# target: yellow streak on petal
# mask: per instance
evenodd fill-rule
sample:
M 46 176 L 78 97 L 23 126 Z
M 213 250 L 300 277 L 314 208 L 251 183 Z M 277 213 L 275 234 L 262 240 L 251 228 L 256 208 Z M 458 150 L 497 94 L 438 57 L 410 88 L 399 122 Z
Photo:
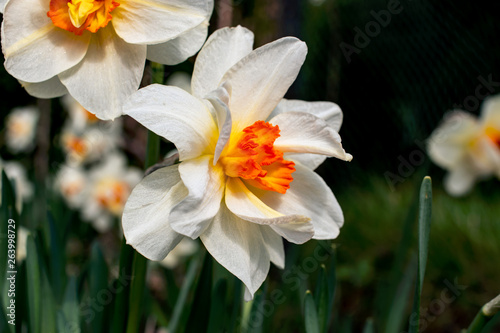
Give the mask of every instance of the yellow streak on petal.
M 40 28 L 31 34 L 19 40 L 13 44 L 9 47 L 5 49 L 4 57 L 7 58 L 18 52 L 34 41 L 41 38 L 46 35 L 54 29 L 56 28 L 51 21 L 44 26 Z

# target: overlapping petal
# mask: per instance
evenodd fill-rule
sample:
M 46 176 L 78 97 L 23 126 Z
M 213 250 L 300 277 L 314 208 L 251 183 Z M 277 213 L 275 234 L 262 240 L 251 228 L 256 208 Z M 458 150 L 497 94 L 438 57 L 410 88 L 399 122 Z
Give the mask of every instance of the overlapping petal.
M 243 282 L 248 291 L 245 293 L 246 300 L 250 300 L 252 295 L 255 293 L 266 278 L 270 265 L 270 256 L 267 247 L 262 245 L 265 243 L 261 231 L 263 226 L 245 221 L 232 214 L 223 203 L 220 210 L 206 230 L 200 237 L 201 240 L 208 251 L 217 261 L 229 271 Z
M 124 113 L 129 115 L 150 130 L 174 143 L 179 152 L 181 161 L 198 157 L 213 150 L 217 139 L 217 130 L 216 125 L 210 113 L 205 104 L 182 89 L 175 87 L 169 87 L 158 85 L 150 85 L 133 94 L 124 107 Z
M 309 113 L 299 112 L 286 112 L 278 115 L 270 120 L 271 124 L 279 126 L 280 130 L 280 136 L 273 146 L 283 152 L 306 153 L 311 153 L 325 155 L 335 157 L 347 161 L 352 160 L 352 155 L 346 153 L 342 147 L 340 135 L 325 121 Z
M 198 158 L 184 161 L 179 165 L 179 171 L 182 180 L 189 192 L 188 196 L 175 206 L 170 214 L 171 227 L 178 232 L 194 239 L 198 237 L 208 226 L 220 208 L 222 198 L 224 194 L 224 188 L 225 176 L 221 167 L 211 165 L 213 156 L 205 155 Z
M 208 22 L 203 22 L 203 23 L 171 40 L 160 44 L 148 45 L 147 50 L 147 59 L 151 60 L 151 61 L 168 65 L 175 65 L 182 62 L 190 56 L 196 53 L 201 47 L 207 38 L 208 28 Z
M 8 72 L 19 80 L 30 82 L 40 82 L 48 80 L 62 72 L 78 64 L 84 58 L 90 39 L 90 33 L 85 33 L 80 36 L 76 36 L 72 33 L 55 27 L 46 14 L 48 6 L 47 2 L 43 0 L 27 0 L 23 1 L 10 1 L 6 4 L 2 24 L 2 49 L 5 59 L 5 67 Z M 53 58 L 57 53 L 57 61 Z
M 142 77 L 146 52 L 146 46 L 129 44 L 117 37 L 111 24 L 101 30 L 96 34 L 92 34 L 92 40 L 83 60 L 77 65 L 59 75 L 59 77 L 70 93 L 83 107 L 94 112 L 100 119 L 114 119 L 122 114 L 122 104 L 138 87 Z
M 320 176 L 308 168 L 298 163 L 295 166 L 294 179 L 290 188 L 286 193 L 282 195 L 278 193 L 269 191 L 261 192 L 259 196 L 263 203 L 275 210 L 286 212 L 289 214 L 298 214 L 310 217 L 314 228 L 314 239 L 333 239 L 337 237 L 344 221 L 342 210 L 331 190 Z
M 232 67 L 223 77 L 221 81 L 227 81 L 232 88 L 229 106 L 232 113 L 234 131 L 239 131 L 259 120 L 265 120 L 278 104 L 296 78 L 307 54 L 307 48 L 304 42 L 292 37 L 285 37 L 256 49 Z
M 254 39 L 253 33 L 247 29 L 240 26 L 234 28 L 226 28 L 215 31 L 208 39 L 197 57 L 192 78 L 192 89 L 193 95 L 200 98 L 204 98 L 208 93 L 218 88 L 222 83 L 221 79 L 228 70 L 245 56 L 252 52 Z
M 124 234 L 128 244 L 132 245 L 136 250 L 146 257 L 152 260 L 162 260 L 180 241 L 184 236 L 174 231 L 170 226 L 169 215 L 171 209 L 187 195 L 188 191 L 181 181 L 177 165 L 172 166 L 160 169 L 145 177 L 133 190 L 125 206 L 122 219 Z
M 180 36 L 183 33 L 199 25 L 206 20 L 213 8 L 209 8 L 209 2 L 205 0 L 189 0 L 185 1 L 175 0 L 122 0 L 117 8 L 113 12 L 113 24 L 118 35 L 124 40 L 129 43 L 138 44 L 155 44 L 162 43 Z
M 36 83 L 32 83 L 20 81 L 21 84 L 26 90 L 29 94 L 38 98 L 43 98 L 48 99 L 62 96 L 68 93 L 67 89 L 61 82 L 59 78 L 56 76 L 46 81 Z

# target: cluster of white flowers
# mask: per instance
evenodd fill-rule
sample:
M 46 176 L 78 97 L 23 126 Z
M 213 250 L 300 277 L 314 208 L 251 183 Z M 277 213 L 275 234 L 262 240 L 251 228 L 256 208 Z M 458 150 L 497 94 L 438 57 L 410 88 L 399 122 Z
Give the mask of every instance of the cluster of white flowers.
M 63 103 L 69 115 L 61 135 L 61 145 L 66 155 L 66 163 L 60 166 L 54 182 L 55 187 L 65 200 L 69 206 L 80 211 L 83 219 L 91 223 L 97 231 L 104 232 L 111 228 L 115 218 L 120 217 L 125 203 L 132 189 L 142 179 L 142 172 L 137 168 L 127 166 L 127 160 L 119 148 L 122 125 L 120 120 L 110 121 L 102 121 L 86 110 L 75 100 L 68 95 L 63 98 Z

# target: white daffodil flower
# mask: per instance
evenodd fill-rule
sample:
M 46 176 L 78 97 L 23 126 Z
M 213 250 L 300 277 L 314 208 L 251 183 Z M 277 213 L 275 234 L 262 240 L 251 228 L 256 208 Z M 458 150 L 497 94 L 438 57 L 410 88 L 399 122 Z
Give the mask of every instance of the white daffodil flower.
M 88 183 L 88 178 L 86 172 L 81 168 L 77 166 L 63 165 L 56 175 L 56 178 L 54 184 L 55 188 L 62 196 L 70 208 L 81 208 L 85 202 L 86 194 L 86 190 Z
M 110 229 L 113 224 L 113 217 L 120 217 L 126 201 L 132 189 L 142 178 L 142 171 L 134 167 L 128 167 L 124 155 L 117 153 L 113 153 L 106 158 L 103 163 L 91 169 L 88 175 L 88 187 L 85 191 L 85 201 L 81 208 L 81 212 L 84 219 L 92 223 L 95 229 L 100 232 L 104 232 Z
M 102 119 L 113 119 L 121 115 L 123 101 L 139 87 L 146 59 L 168 65 L 180 63 L 198 51 L 206 39 L 209 19 L 213 9 L 213 0 L 65 0 L 9 0 L 4 7 L 1 37 L 6 70 L 21 82 L 31 95 L 41 98 L 49 98 L 61 96 L 69 92 L 83 107 Z
M 35 107 L 29 106 L 27 107 L 22 107 L 13 109 L 6 118 L 6 145 L 9 150 L 15 153 L 31 150 L 33 148 L 37 125 L 39 117 L 39 110 Z
M 27 201 L 31 199 L 34 193 L 34 189 L 33 184 L 29 181 L 26 170 L 23 165 L 16 161 L 2 161 L 0 158 L 0 169 L 3 169 L 11 182 L 14 188 L 16 196 L 16 201 L 15 205 L 18 212 L 21 212 L 22 210 L 23 201 Z M 0 190 L 2 185 L 0 180 Z
M 466 112 L 457 110 L 446 115 L 442 123 L 431 135 L 428 140 L 428 153 L 434 163 L 449 171 L 444 181 L 445 190 L 451 195 L 460 196 L 469 192 L 477 180 L 495 176 L 500 179 L 500 96 L 495 96 L 483 102 L 480 120 Z
M 244 283 L 246 287 L 245 299 L 249 300 L 265 279 L 271 263 L 284 268 L 284 251 L 282 237 L 293 243 L 303 243 L 310 239 L 334 239 L 343 223 L 343 213 L 330 188 L 313 170 L 327 155 L 350 161 L 352 156 L 344 152 L 338 132 L 342 117 L 341 111 L 336 104 L 325 102 L 313 103 L 281 100 L 297 76 L 307 53 L 306 44 L 295 38 L 286 37 L 252 51 L 253 34 L 243 27 L 220 29 L 211 35 L 197 57 L 192 79 L 192 95 L 177 87 L 151 85 L 135 93 L 124 107 L 126 113 L 157 134 L 174 143 L 179 152 L 180 164 L 162 168 L 145 177 L 133 190 L 124 210 L 122 224 L 127 242 L 149 259 L 160 261 L 185 237 L 200 238 L 206 248 L 216 260 Z

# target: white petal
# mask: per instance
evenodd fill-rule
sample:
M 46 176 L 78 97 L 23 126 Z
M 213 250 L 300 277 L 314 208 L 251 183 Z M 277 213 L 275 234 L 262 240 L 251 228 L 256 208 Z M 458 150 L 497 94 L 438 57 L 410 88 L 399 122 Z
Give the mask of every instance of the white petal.
M 321 101 L 317 102 L 310 102 L 299 100 L 294 100 L 282 99 L 269 117 L 271 119 L 279 114 L 286 112 L 303 112 L 312 114 L 324 120 L 337 132 L 339 132 L 343 119 L 343 114 L 339 106 L 332 102 L 325 102 Z
M 285 263 L 285 255 L 282 237 L 269 227 L 263 225 L 261 228 L 262 235 L 269 253 L 271 262 L 273 262 L 279 269 L 284 269 Z
M 124 113 L 129 115 L 150 130 L 174 143 L 179 152 L 181 161 L 201 156 L 204 153 L 213 152 L 217 138 L 217 127 L 207 107 L 199 100 L 180 88 L 169 86 L 170 87 L 154 84 L 141 89 L 137 93 L 133 94 L 124 107 Z
M 195 54 L 201 47 L 207 38 L 208 28 L 208 23 L 204 22 L 203 23 L 173 39 L 163 43 L 151 45 L 148 45 L 147 50 L 147 59 L 159 63 L 169 65 L 175 65 L 184 61 L 189 57 Z
M 310 239 L 314 234 L 314 229 L 309 217 L 298 214 L 289 214 L 285 215 L 273 209 L 264 203 L 253 193 L 245 185 L 239 178 L 228 178 L 226 185 L 225 202 L 229 210 L 236 215 L 244 220 L 263 225 L 271 226 L 271 228 L 291 242 L 298 243 L 302 243 Z
M 312 170 L 314 170 L 326 160 L 327 156 L 323 155 L 314 154 L 300 153 L 287 153 L 283 156 L 285 160 L 289 160 L 300 163 L 301 164 L 307 167 Z
M 0 0 L 0 13 L 2 13 L 3 15 L 5 4 L 6 4 L 8 0 Z
M 208 251 L 218 262 L 245 284 L 251 296 L 257 291 L 265 279 L 269 270 L 270 262 L 270 258 L 261 233 L 262 226 L 242 220 L 233 214 L 222 204 L 220 210 L 208 228 L 200 237 L 201 240 Z
M 101 28 L 97 33 L 93 34 L 90 46 L 84 59 L 76 66 L 60 74 L 59 77 L 70 93 L 84 108 L 93 113 L 100 119 L 108 120 L 113 119 L 121 115 L 123 102 L 138 88 L 142 77 L 146 55 L 146 46 L 128 44 L 118 37 L 112 28 L 111 24 L 105 28 Z
M 427 140 L 427 150 L 433 162 L 444 168 L 450 169 L 455 167 L 462 162 L 467 153 L 469 143 L 477 133 L 479 129 L 478 123 L 475 117 L 462 111 L 455 111 L 446 115 L 443 121 Z
M 471 190 L 478 176 L 471 170 L 464 167 L 459 167 L 451 171 L 445 178 L 444 181 L 444 186 L 447 192 L 451 195 L 456 196 L 460 196 L 464 195 Z
M 127 42 L 134 44 L 155 44 L 162 43 L 177 37 L 183 33 L 199 25 L 204 21 L 209 18 L 212 10 L 206 0 L 189 0 L 185 1 L 177 0 L 122 0 L 117 8 L 112 12 L 113 18 L 112 22 L 116 30 L 117 34 Z
M 219 210 L 224 192 L 225 175 L 221 167 L 212 167 L 212 156 L 207 155 L 194 159 L 183 161 L 179 166 L 179 171 L 182 180 L 189 192 L 188 196 L 173 208 L 169 218 L 173 229 L 178 232 L 194 239 L 198 237 L 205 230 Z
M 253 33 L 247 29 L 240 26 L 234 28 L 225 28 L 217 30 L 210 36 L 198 55 L 193 72 L 192 87 L 193 95 L 202 98 L 212 91 L 219 87 L 222 78 L 229 69 L 240 60 L 252 51 L 254 38 Z
M 172 166 L 160 169 L 145 177 L 133 190 L 125 206 L 122 219 L 122 224 L 125 238 L 130 245 L 147 258 L 158 261 L 163 259 L 180 241 L 184 237 L 172 230 L 168 217 L 172 208 L 188 194 L 187 190 L 183 185 L 180 178 L 177 165 Z
M 486 99 L 482 106 L 481 115 L 481 119 L 484 126 L 490 126 L 494 128 L 500 129 L 500 95 L 496 95 L 487 99 Z
M 283 152 L 308 153 L 312 153 L 336 157 L 343 160 L 348 161 L 352 160 L 352 155 L 346 153 L 342 147 L 340 135 L 323 120 L 309 113 L 293 112 L 287 112 L 276 116 L 270 120 L 271 124 L 280 126 L 280 135 L 275 142 L 274 147 Z
M 229 98 L 229 94 L 225 86 L 221 86 L 221 87 L 212 92 L 206 97 L 212 104 L 214 108 L 218 127 L 219 131 L 219 135 L 214 154 L 213 164 L 216 164 L 222 152 L 230 138 L 231 133 L 232 125 L 231 113 L 228 106 Z
M 62 96 L 68 93 L 67 89 L 61 82 L 57 76 L 54 77 L 46 81 L 36 83 L 32 83 L 20 81 L 21 84 L 26 90 L 29 94 L 38 98 L 43 98 L 48 99 Z
M 307 54 L 307 48 L 304 42 L 292 37 L 286 37 L 265 45 L 253 51 L 231 68 L 224 76 L 221 81 L 228 81 L 232 89 L 229 106 L 232 113 L 233 123 L 233 130 L 237 132 L 259 120 L 266 120 L 270 114 L 277 105 L 296 78 Z
M 338 236 L 340 227 L 343 225 L 344 219 L 342 210 L 331 190 L 321 177 L 311 170 L 306 167 L 296 163 L 295 167 L 296 171 L 292 174 L 293 178 L 289 188 L 285 194 L 280 194 L 275 192 L 269 191 L 264 192 L 259 196 L 263 203 L 276 210 L 288 214 L 300 214 L 310 217 L 314 228 L 314 239 L 333 239 Z
M 55 26 L 47 15 L 49 5 L 47 0 L 25 0 L 23 1 L 9 1 L 6 5 L 2 25 L 2 49 L 5 59 L 5 67 L 8 72 L 19 80 L 30 82 L 38 82 L 45 81 L 74 66 L 82 60 L 87 50 L 91 36 L 91 32 L 86 32 L 79 36 Z

